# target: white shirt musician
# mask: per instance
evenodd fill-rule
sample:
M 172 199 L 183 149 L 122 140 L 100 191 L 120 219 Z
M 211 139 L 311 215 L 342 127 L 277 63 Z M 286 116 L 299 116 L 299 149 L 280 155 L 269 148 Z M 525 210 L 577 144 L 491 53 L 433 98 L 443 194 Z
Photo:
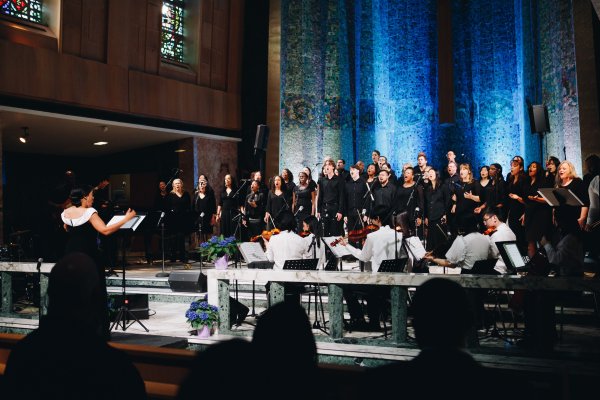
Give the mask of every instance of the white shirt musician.
M 291 230 L 295 221 L 293 217 L 290 213 L 285 213 L 281 218 L 279 225 L 281 230 L 279 234 L 271 236 L 270 241 L 265 240 L 266 248 L 266 254 L 269 261 L 274 262 L 274 269 L 283 269 L 286 260 L 295 260 L 305 258 L 307 247 L 306 241 Z

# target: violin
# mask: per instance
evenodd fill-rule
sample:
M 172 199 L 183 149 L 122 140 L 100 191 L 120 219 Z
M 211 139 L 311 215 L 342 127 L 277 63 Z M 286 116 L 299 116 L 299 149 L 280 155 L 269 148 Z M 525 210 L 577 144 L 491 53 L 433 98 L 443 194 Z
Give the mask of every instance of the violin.
M 380 228 L 378 226 L 373 224 L 369 224 L 363 228 L 355 230 L 350 231 L 346 239 L 352 242 L 358 242 L 364 240 L 368 234 L 376 231 Z M 335 246 L 341 242 L 345 238 L 340 238 L 335 240 L 330 243 L 331 246 Z
M 261 234 L 253 237 L 249 240 L 252 242 L 256 242 L 263 238 L 269 241 L 272 235 L 276 235 L 280 233 L 280 229 L 275 228 L 271 230 L 263 230 Z
M 491 236 L 492 234 L 496 232 L 496 228 L 492 227 L 489 228 L 483 232 L 483 235 Z

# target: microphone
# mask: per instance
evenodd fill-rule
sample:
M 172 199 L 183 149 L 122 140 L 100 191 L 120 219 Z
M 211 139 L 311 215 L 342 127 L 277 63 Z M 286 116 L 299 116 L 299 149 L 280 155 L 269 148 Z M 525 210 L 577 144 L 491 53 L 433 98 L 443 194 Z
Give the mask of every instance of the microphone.
M 366 215 L 366 209 L 362 209 L 362 214 L 363 216 Z
M 253 179 L 248 179 L 250 178 L 246 179 L 242 179 L 239 181 L 243 182 L 250 181 Z
M 201 218 L 203 218 L 205 214 L 203 211 L 200 215 Z
M 294 217 L 301 211 L 305 208 L 302 206 L 301 205 L 295 213 L 294 212 Z
M 40 271 L 41 273 L 41 265 L 43 261 L 43 258 L 39 257 L 41 258 L 38 258 L 37 263 L 37 267 L 36 267 L 39 273 Z

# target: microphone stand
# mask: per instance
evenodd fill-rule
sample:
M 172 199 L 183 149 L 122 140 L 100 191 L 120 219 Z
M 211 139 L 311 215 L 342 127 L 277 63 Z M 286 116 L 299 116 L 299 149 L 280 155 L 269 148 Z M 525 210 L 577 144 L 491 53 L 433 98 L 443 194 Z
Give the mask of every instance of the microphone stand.
M 413 186 L 411 193 L 405 207 L 408 211 L 408 207 L 413 198 L 415 190 L 417 187 L 421 179 L 422 175 L 419 175 L 419 177 Z M 415 220 L 415 234 L 418 236 L 417 232 L 416 217 Z M 413 216 L 414 217 L 415 217 L 414 213 Z
M 36 267 L 38 274 L 38 291 L 40 291 L 41 285 L 41 265 L 43 261 L 43 258 L 39 257 L 37 261 L 37 265 Z M 41 323 L 43 312 L 42 299 L 40 295 L 40 298 L 38 308 L 38 327 Z
M 164 236 L 164 221 L 163 221 L 165 214 L 165 212 L 161 212 L 157 225 L 161 227 L 161 243 L 162 253 L 161 268 L 161 272 L 159 272 L 154 276 L 159 277 L 167 277 L 171 274 L 169 273 L 164 271 L 165 261 L 165 257 Z

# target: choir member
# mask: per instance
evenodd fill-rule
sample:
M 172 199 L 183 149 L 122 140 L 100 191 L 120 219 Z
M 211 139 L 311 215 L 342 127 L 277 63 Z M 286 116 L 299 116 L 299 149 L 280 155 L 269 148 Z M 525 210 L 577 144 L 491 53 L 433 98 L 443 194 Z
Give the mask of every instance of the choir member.
M 506 189 L 508 194 L 507 205 L 507 223 L 516 236 L 518 244 L 522 251 L 526 252 L 526 243 L 525 232 L 521 222 L 525 209 L 525 204 L 524 200 L 525 194 L 525 176 L 523 172 L 523 159 L 516 155 L 511 162 L 511 167 Z
M 417 184 L 414 179 L 414 169 L 410 166 L 405 169 L 403 174 L 404 182 L 398 185 L 396 191 L 395 210 L 398 215 L 404 212 L 407 213 L 410 223 L 411 230 L 414 230 L 421 225 L 421 214 L 424 207 L 423 187 Z
M 386 170 L 381 170 L 379 174 L 379 183 L 375 188 L 373 194 L 374 196 L 373 209 L 386 210 L 386 213 L 380 212 L 382 222 L 387 225 L 391 225 L 391 217 L 395 202 L 395 195 L 396 189 L 394 185 L 389 182 L 390 173 Z
M 213 233 L 213 229 L 216 219 L 216 201 L 214 191 L 211 190 L 206 176 L 202 175 L 199 178 L 198 190 L 194 198 L 193 207 L 196 217 L 196 224 L 199 234 L 199 238 L 201 242 L 206 242 Z
M 309 175 L 303 170 L 298 174 L 299 181 L 298 185 L 295 186 L 293 195 L 292 208 L 294 214 L 296 218 L 297 226 L 301 226 L 300 222 L 306 219 L 307 217 L 315 215 L 316 199 L 316 186 L 309 184 L 314 181 L 309 181 Z
M 272 182 L 272 186 L 267 196 L 266 207 L 264 219 L 265 222 L 270 229 L 275 228 L 279 228 L 279 223 L 281 218 L 285 212 L 290 210 L 291 205 L 287 202 L 283 187 L 283 178 L 280 176 L 274 176 Z
M 464 220 L 471 220 L 471 217 L 474 217 L 474 210 L 479 205 L 480 199 L 480 188 L 478 182 L 473 179 L 473 175 L 469 164 L 464 163 L 460 165 L 459 169 L 460 183 L 454 184 L 455 188 L 455 193 L 451 196 L 454 203 L 451 210 L 455 217 L 455 228 L 464 224 Z
M 550 156 L 546 162 L 546 172 L 545 174 L 547 183 L 549 187 L 553 187 L 555 185 L 556 179 L 556 175 L 558 168 L 560 164 L 560 160 L 556 157 L 554 156 Z
M 264 227 L 264 222 L 266 202 L 264 195 L 260 190 L 260 183 L 254 179 L 250 186 L 251 191 L 246 197 L 242 212 L 245 214 L 246 218 L 243 222 L 247 227 L 249 236 L 254 237 L 260 235 Z
M 589 208 L 589 200 L 588 191 L 582 179 L 578 177 L 574 165 L 569 161 L 564 161 L 559 165 L 556 183 L 555 187 L 568 189 L 580 199 L 584 206 L 572 206 L 564 204 L 555 209 L 555 219 L 560 218 L 566 225 L 570 224 L 575 220 L 581 229 L 584 229 Z
M 236 195 L 236 192 L 232 176 L 228 173 L 224 178 L 224 187 L 221 194 L 217 210 L 217 222 L 220 222 L 220 229 L 222 236 L 229 237 L 234 235 L 236 230 L 235 227 L 235 221 L 232 219 L 239 214 L 240 202 L 239 195 Z
M 292 204 L 294 189 L 296 185 L 294 182 L 294 177 L 292 173 L 288 168 L 284 168 L 281 173 L 281 176 L 283 180 L 283 184 L 282 186 L 287 204 L 291 205 Z
M 528 167 L 528 175 L 524 187 L 525 194 L 524 198 L 525 206 L 524 223 L 526 239 L 528 244 L 528 256 L 533 257 L 537 248 L 536 244 L 544 235 L 549 236 L 549 229 L 551 225 L 551 210 L 544 199 L 537 191 L 541 188 L 547 187 L 545 174 L 540 163 L 536 162 L 532 162 Z
M 184 191 L 183 186 L 183 181 L 178 178 L 173 181 L 173 186 L 172 191 L 168 194 L 167 199 L 168 208 L 170 213 L 169 218 L 169 228 L 171 236 L 170 257 L 171 262 L 176 262 L 176 255 L 182 263 L 187 263 L 188 259 L 185 247 L 185 237 L 189 230 L 189 223 L 191 207 L 191 200 L 188 192 Z
M 342 214 L 344 207 L 344 189 L 343 182 L 339 177 L 334 174 L 334 166 L 333 162 L 326 162 L 324 169 L 324 176 L 319 179 L 318 183 L 317 214 L 317 218 L 320 218 L 323 225 L 323 236 L 337 236 L 341 235 L 343 229 L 342 222 Z
M 478 181 L 480 188 L 480 205 L 474 209 L 475 214 L 480 214 L 483 209 L 485 204 L 487 200 L 486 196 L 487 192 L 487 188 L 491 183 L 489 175 L 489 170 L 490 170 L 488 166 L 482 166 L 480 169 L 480 178 Z
M 350 167 L 350 179 L 345 182 L 345 208 L 343 213 L 348 232 L 362 228 L 367 212 L 367 205 L 370 200 L 368 196 L 368 188 L 366 183 L 360 176 L 359 170 L 355 164 Z
M 446 212 L 450 205 L 450 197 L 445 185 L 441 185 L 436 169 L 429 167 L 428 178 L 430 184 L 424 188 L 425 206 L 425 224 L 428 228 L 427 240 L 426 241 L 427 251 L 432 250 L 442 243 L 447 240 L 446 234 L 447 230 L 446 225 Z

